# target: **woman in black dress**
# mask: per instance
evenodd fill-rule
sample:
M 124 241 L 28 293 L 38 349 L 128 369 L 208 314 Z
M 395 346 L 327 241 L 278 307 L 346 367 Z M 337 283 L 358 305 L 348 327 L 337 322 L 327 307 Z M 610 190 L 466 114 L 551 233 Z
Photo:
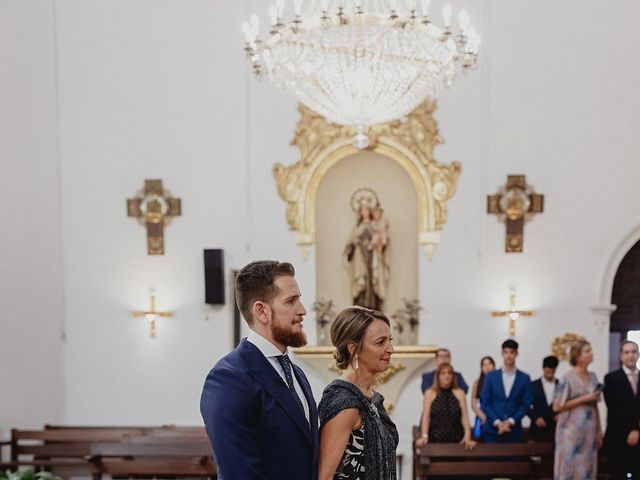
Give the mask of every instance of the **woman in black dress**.
M 471 438 L 471 433 L 464 392 L 457 387 L 453 367 L 448 363 L 443 363 L 437 368 L 432 387 L 425 391 L 423 413 L 421 425 L 421 436 L 416 442 L 416 446 L 423 446 L 429 443 L 461 443 L 468 449 L 472 449 L 476 443 Z
M 388 318 L 380 312 L 360 307 L 349 307 L 338 314 L 331 327 L 331 340 L 336 349 L 334 356 L 337 365 L 342 371 L 342 375 L 326 387 L 318 408 L 320 423 L 319 480 L 396 480 L 395 464 L 398 435 L 396 427 L 386 412 L 383 405 L 384 397 L 373 389 L 376 384 L 376 375 L 388 369 L 394 348 L 391 343 L 390 324 Z

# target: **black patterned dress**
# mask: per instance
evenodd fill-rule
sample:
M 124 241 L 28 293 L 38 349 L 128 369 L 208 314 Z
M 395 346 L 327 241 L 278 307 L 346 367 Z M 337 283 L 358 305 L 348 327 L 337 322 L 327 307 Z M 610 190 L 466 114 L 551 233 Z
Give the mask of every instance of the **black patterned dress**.
M 464 429 L 462 423 L 462 419 L 460 403 L 453 393 L 452 389 L 447 389 L 440 392 L 432 402 L 430 413 L 429 432 L 429 443 L 456 443 L 461 441 L 464 436 Z
M 364 425 L 358 429 L 352 431 L 346 448 L 337 470 L 334 476 L 334 480 L 365 480 L 364 438 Z

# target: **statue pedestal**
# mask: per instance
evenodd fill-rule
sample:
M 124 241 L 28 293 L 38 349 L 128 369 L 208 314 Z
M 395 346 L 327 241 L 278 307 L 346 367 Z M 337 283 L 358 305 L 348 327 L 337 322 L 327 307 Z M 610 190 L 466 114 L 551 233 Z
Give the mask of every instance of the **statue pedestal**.
M 422 345 L 418 346 L 395 346 L 390 367 L 379 375 L 379 385 L 376 389 L 385 397 L 385 406 L 391 415 L 401 392 L 408 379 L 418 370 L 427 370 L 426 365 L 434 359 L 438 347 L 433 345 Z M 341 371 L 337 368 L 333 357 L 334 347 L 330 346 L 317 346 L 313 347 L 304 347 L 291 349 L 296 357 L 311 366 L 320 373 L 325 381 L 329 383 L 340 375 Z

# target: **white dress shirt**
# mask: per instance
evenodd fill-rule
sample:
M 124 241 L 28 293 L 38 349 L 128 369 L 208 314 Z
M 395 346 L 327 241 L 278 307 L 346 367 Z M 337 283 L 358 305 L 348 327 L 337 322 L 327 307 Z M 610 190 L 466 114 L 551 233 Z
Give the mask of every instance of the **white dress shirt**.
M 283 355 L 283 353 L 273 344 L 268 340 L 253 330 L 250 330 L 246 340 L 256 346 L 259 350 L 269 362 L 282 379 L 285 384 L 289 389 L 283 369 L 276 357 Z M 309 406 L 303 391 L 297 379 L 294 371 L 292 371 L 293 382 L 295 391 L 302 403 L 304 410 L 304 414 L 308 423 L 309 423 Z
M 553 401 L 556 386 L 555 379 L 550 381 L 543 377 L 542 376 L 541 381 L 542 385 L 546 399 L 547 405 L 551 405 Z
M 508 373 L 503 367 L 502 372 L 502 381 L 505 394 L 505 397 L 509 397 L 515 381 L 516 375 L 516 369 Z M 515 420 L 509 416 L 508 420 L 511 425 L 515 425 Z M 496 426 L 500 423 L 500 419 L 496 419 L 492 425 Z
M 505 395 L 505 397 L 509 397 L 515 381 L 516 375 L 516 371 L 515 369 L 508 373 L 505 369 L 502 369 L 502 379 Z

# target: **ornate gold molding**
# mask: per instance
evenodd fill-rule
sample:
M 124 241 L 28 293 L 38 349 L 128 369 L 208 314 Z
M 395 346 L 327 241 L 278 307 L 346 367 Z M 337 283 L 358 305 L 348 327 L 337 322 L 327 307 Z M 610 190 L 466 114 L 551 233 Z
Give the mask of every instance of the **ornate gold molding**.
M 433 148 L 443 142 L 432 114 L 437 107 L 436 102 L 426 102 L 409 114 L 405 122 L 396 121 L 371 126 L 367 131 L 371 143 L 368 149 L 396 161 L 408 174 L 415 188 L 418 204 L 418 242 L 425 247 L 427 257 L 431 258 L 435 246 L 439 243 L 441 231 L 447 219 L 446 202 L 455 192 L 461 167 L 457 161 L 447 165 L 437 162 L 433 155 Z M 355 128 L 327 123 L 324 118 L 300 103 L 298 109 L 301 115 L 291 144 L 299 147 L 301 156 L 297 163 L 287 166 L 277 163 L 273 168 L 279 195 L 287 204 L 286 217 L 289 228 L 295 232 L 295 242 L 306 252 L 307 248 L 315 243 L 316 227 L 315 210 L 318 187 L 327 171 L 341 160 L 360 151 L 352 145 L 352 138 L 356 133 Z
M 569 350 L 572 344 L 578 341 L 584 341 L 586 337 L 573 333 L 565 333 L 564 335 L 555 337 L 552 343 L 551 348 L 552 354 L 556 356 L 560 360 L 569 360 Z

